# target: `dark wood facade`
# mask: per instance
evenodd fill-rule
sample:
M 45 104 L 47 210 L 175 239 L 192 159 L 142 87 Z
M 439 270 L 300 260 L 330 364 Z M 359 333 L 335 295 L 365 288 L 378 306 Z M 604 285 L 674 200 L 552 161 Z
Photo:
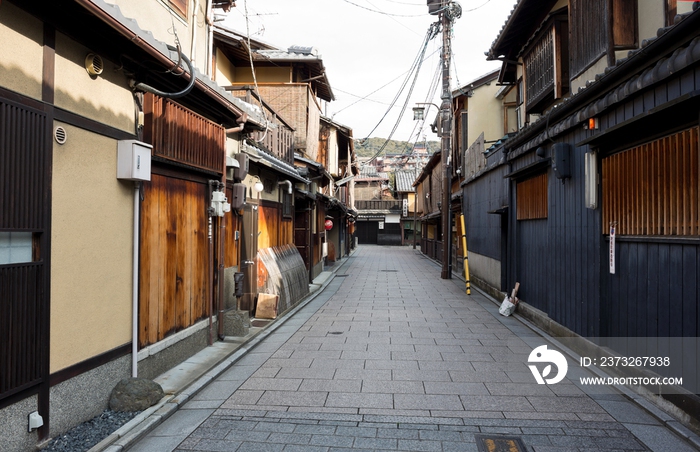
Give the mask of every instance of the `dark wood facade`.
M 48 435 L 49 389 L 49 367 L 50 265 L 52 140 L 50 135 L 53 109 L 39 102 L 0 88 L 0 179 L 0 232 L 31 237 L 31 258 L 21 262 L 0 262 L 0 290 L 2 294 L 0 305 L 0 409 L 32 394 L 38 394 L 38 409 L 46 418 L 46 426 L 41 431 L 42 438 Z
M 614 66 L 589 87 L 549 113 L 546 121 L 540 120 L 505 142 L 505 160 L 496 169 L 464 185 L 464 208 L 468 215 L 467 235 L 474 251 L 501 261 L 505 276 L 502 291 L 520 282 L 519 298 L 546 313 L 551 320 L 586 337 L 697 337 L 700 332 L 700 222 L 699 149 L 698 116 L 700 109 L 700 44 L 697 39 L 700 14 L 696 11 L 649 43 L 642 52 L 633 52 L 626 62 Z M 572 72 L 580 71 L 601 49 L 583 47 L 572 41 Z M 615 274 L 610 272 L 610 225 L 616 225 Z M 554 169 L 559 152 L 565 152 L 571 166 L 568 176 Z M 500 209 L 494 204 L 506 171 L 508 195 Z M 581 27 L 582 4 L 571 2 L 576 27 Z M 609 21 L 611 11 L 592 9 L 586 20 L 594 19 L 599 12 Z M 595 175 L 586 182 L 586 160 L 594 162 Z M 499 229 L 497 216 L 487 212 L 507 214 Z M 499 234 L 507 252 L 498 253 Z M 620 15 L 621 5 L 611 13 Z M 594 203 L 587 206 L 587 195 Z M 624 33 L 613 34 L 621 40 Z M 481 224 L 494 227 L 487 231 Z

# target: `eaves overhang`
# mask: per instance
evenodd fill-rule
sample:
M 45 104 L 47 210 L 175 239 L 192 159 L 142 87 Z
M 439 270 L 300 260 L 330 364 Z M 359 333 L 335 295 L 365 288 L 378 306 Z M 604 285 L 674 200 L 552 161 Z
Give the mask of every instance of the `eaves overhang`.
M 677 24 L 658 30 L 657 37 L 643 41 L 640 49 L 630 51 L 627 58 L 618 61 L 615 66 L 608 67 L 603 74 L 597 75 L 594 81 L 587 83 L 585 88 L 570 97 L 549 112 L 547 117 L 523 129 L 505 144 L 510 160 L 556 136 L 619 104 L 640 90 L 647 89 L 661 82 L 673 74 L 700 61 L 700 37 L 697 32 L 700 28 L 700 10 L 676 16 Z
M 249 155 L 250 159 L 254 162 L 291 178 L 298 182 L 306 184 L 311 184 L 310 180 L 306 179 L 300 175 L 296 168 L 256 147 L 246 143 L 242 143 L 242 151 Z
M 10 0 L 20 8 L 49 24 L 73 39 L 90 47 L 112 61 L 131 62 L 132 65 L 139 65 L 144 61 L 154 61 L 164 69 L 170 69 L 180 61 L 176 52 L 170 51 L 167 44 L 156 39 L 150 31 L 142 29 L 134 19 L 126 17 L 117 6 L 102 0 L 77 0 L 69 2 L 48 2 L 41 0 Z M 237 126 L 236 120 L 245 114 L 252 125 L 259 127 L 264 126 L 264 121 L 258 110 L 253 106 L 231 96 L 208 77 L 195 70 L 194 74 L 185 73 L 180 76 L 152 71 L 148 76 L 148 83 L 157 83 L 160 89 L 178 91 L 188 84 L 193 75 L 195 79 L 193 92 L 182 98 L 183 102 L 188 102 L 204 109 L 217 110 L 222 122 L 225 126 Z

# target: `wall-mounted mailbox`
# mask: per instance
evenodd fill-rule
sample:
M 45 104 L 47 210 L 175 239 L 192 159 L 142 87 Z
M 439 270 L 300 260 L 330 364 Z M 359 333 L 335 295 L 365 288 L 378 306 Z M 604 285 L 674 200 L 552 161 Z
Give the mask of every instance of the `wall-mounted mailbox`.
M 151 161 L 152 145 L 135 140 L 122 140 L 118 141 L 117 158 L 117 178 L 121 180 L 144 181 L 151 181 Z
M 554 143 L 552 150 L 552 168 L 556 177 L 562 180 L 571 177 L 571 158 L 570 145 L 566 143 Z

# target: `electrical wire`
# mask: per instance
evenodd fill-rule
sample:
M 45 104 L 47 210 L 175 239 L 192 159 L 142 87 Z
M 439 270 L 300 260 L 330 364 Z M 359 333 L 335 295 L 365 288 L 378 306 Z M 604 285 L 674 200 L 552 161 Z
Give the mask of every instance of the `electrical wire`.
M 436 27 L 436 23 L 432 23 L 426 35 L 424 41 L 418 54 L 414 60 L 411 67 L 407 72 L 407 76 L 399 90 L 390 105 L 390 106 L 372 130 L 367 134 L 367 138 L 370 137 L 388 115 L 391 110 L 398 100 L 401 94 L 407 85 L 411 76 L 417 68 L 419 68 L 422 63 L 425 52 L 429 41 L 434 37 L 437 32 Z
M 406 15 L 387 13 L 379 10 L 373 9 L 360 5 L 349 0 L 341 0 L 343 1 L 359 8 L 360 8 L 376 13 L 388 16 L 399 17 L 421 17 L 426 15 L 427 14 L 407 15 Z
M 265 125 L 265 130 L 262 136 L 259 140 L 255 140 L 259 143 L 265 139 L 269 129 L 269 123 L 265 109 L 259 89 L 257 81 L 256 72 L 254 67 L 250 35 L 249 20 L 247 4 L 247 0 L 244 0 L 244 7 L 246 27 L 246 34 L 248 50 L 249 59 L 255 90 L 257 94 L 259 100 L 260 108 L 262 112 Z
M 492 0 L 486 0 L 486 2 L 479 6 L 468 10 L 464 10 L 465 13 L 475 11 L 481 8 L 490 2 Z
M 417 64 L 414 71 L 415 75 L 399 116 L 392 130 L 384 143 L 374 156 L 366 162 L 369 163 L 382 153 L 393 136 L 399 125 L 402 117 L 410 100 L 412 92 L 415 87 L 423 60 L 423 56 L 426 52 L 429 41 L 436 36 L 439 30 L 439 22 L 431 24 L 428 31 L 422 48 L 417 59 Z M 401 94 L 398 92 L 397 97 Z

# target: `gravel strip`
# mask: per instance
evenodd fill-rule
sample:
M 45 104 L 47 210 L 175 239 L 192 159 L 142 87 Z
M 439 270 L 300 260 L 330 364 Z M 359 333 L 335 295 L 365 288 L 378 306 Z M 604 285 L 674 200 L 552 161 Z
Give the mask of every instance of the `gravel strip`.
M 48 446 L 41 451 L 43 452 L 83 452 L 88 450 L 135 417 L 139 412 L 116 412 L 109 410 L 105 410 L 102 414 L 77 426 L 63 434 L 58 436 L 51 440 Z

